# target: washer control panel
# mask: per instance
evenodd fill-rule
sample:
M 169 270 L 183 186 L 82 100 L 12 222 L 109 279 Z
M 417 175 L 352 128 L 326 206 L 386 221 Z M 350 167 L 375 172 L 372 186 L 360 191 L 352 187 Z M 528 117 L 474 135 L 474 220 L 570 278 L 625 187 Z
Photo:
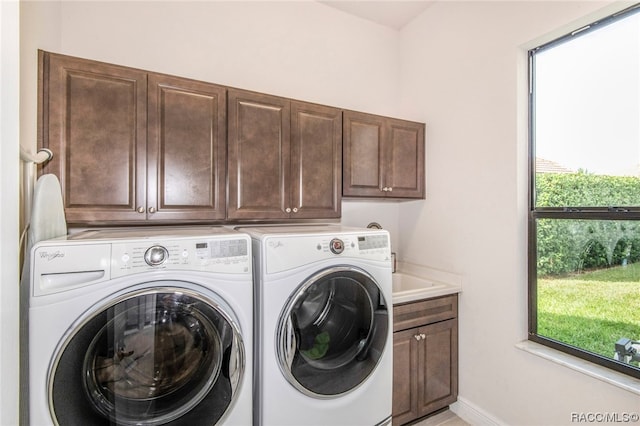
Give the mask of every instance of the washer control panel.
M 32 296 L 39 296 L 62 292 L 70 289 L 94 284 L 129 275 L 154 271 L 182 271 L 205 272 L 216 274 L 233 274 L 237 276 L 251 274 L 252 263 L 250 237 L 243 234 L 226 234 L 220 235 L 210 234 L 179 236 L 171 238 L 155 236 L 151 230 L 147 237 L 125 238 L 103 239 L 99 238 L 87 239 L 48 240 L 39 242 L 32 248 L 31 257 Z M 90 236 L 94 236 L 95 231 L 90 231 Z
M 199 239 L 191 238 L 153 242 L 149 241 L 129 242 L 112 242 L 111 263 L 111 276 L 116 277 L 151 270 L 162 269 L 204 271 L 209 271 L 225 273 L 246 273 L 251 271 L 251 262 L 249 249 L 250 245 L 248 238 L 228 238 L 208 239 L 204 237 Z
M 162 264 L 168 259 L 169 255 L 168 250 L 164 247 L 159 245 L 155 245 L 146 250 L 144 257 L 145 262 L 150 266 L 157 266 Z

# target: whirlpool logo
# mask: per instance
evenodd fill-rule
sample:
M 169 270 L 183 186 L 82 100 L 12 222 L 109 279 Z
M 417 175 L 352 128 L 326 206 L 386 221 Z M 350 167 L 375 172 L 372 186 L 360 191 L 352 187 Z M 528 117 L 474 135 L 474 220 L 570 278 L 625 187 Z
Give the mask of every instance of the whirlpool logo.
M 268 242 L 269 247 L 275 249 L 279 248 L 284 246 L 284 243 L 282 241 L 278 240 L 273 241 L 273 240 Z
M 63 258 L 65 257 L 65 253 L 59 250 L 53 252 L 43 251 L 39 252 L 39 255 L 41 259 L 48 261 L 52 261 L 56 259 L 57 258 Z

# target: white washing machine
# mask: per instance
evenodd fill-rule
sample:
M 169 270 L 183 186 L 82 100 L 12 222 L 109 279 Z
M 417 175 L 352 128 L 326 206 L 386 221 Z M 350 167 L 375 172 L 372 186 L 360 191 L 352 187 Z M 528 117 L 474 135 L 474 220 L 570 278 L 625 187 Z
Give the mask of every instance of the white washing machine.
M 254 425 L 273 426 L 324 426 L 328 425 L 367 426 L 391 424 L 392 404 L 392 274 L 389 233 L 383 230 L 345 228 L 331 225 L 310 226 L 238 228 L 251 235 L 254 255 L 255 309 L 254 402 Z
M 156 227 L 86 231 L 66 238 L 38 242 L 31 250 L 29 308 L 29 416 L 31 425 L 214 425 L 247 426 L 252 422 L 252 328 L 253 292 L 250 239 L 247 235 L 223 228 L 207 227 L 172 228 Z

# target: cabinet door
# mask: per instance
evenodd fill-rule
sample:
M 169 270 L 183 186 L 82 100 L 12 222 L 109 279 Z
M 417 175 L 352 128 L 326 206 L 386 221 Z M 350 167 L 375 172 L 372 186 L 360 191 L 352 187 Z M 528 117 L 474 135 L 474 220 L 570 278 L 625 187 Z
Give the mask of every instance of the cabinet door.
M 424 199 L 425 195 L 425 155 L 424 124 L 350 111 L 344 111 L 343 180 L 343 196 L 366 197 L 406 198 Z
M 387 124 L 388 140 L 387 157 L 386 164 L 388 168 L 386 174 L 384 187 L 388 188 L 387 196 L 406 198 L 425 198 L 425 138 L 424 134 L 425 124 L 394 119 L 389 119 Z
M 180 78 L 149 73 L 148 118 L 148 187 L 147 218 L 153 220 L 207 220 L 224 219 L 226 213 L 226 89 L 221 86 Z
M 393 418 L 392 422 L 393 426 L 404 424 L 419 417 L 418 406 L 418 376 L 419 372 L 418 361 L 418 351 L 419 341 L 416 337 L 418 334 L 418 329 L 410 329 L 403 331 L 394 333 L 393 338 L 393 403 L 392 414 Z
M 227 213 L 228 219 L 279 219 L 288 218 L 290 214 L 286 210 L 290 203 L 290 101 L 282 98 L 237 90 L 228 90 L 228 179 L 229 203 Z
M 39 116 L 40 146 L 50 149 L 54 155 L 53 159 L 43 167 L 42 173 L 53 173 L 59 178 L 62 188 L 66 219 L 70 223 L 140 220 L 137 207 L 146 205 L 146 101 L 147 79 L 143 71 L 76 58 L 40 52 L 40 77 L 43 90 Z
M 457 318 L 429 325 L 420 328 L 420 334 L 426 336 L 422 339 L 419 354 L 419 363 L 418 405 L 419 416 L 423 416 L 445 407 L 456 401 L 458 384 L 458 351 Z
M 339 109 L 313 104 L 291 101 L 291 200 L 292 218 L 339 218 L 341 213 L 342 136 L 342 113 Z
M 345 111 L 343 117 L 343 196 L 374 197 L 382 197 L 386 195 L 382 190 L 384 183 L 382 165 L 386 156 L 383 142 L 385 122 L 383 117 L 351 111 Z

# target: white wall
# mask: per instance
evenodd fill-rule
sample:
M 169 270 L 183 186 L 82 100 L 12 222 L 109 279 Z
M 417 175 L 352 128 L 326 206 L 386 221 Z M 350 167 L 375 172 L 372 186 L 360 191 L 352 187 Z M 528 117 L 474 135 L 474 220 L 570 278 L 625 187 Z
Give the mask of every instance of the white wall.
M 1 1 L 0 6 L 0 198 L 1 202 L 0 215 L 0 308 L 0 385 L 0 425 L 17 425 L 18 401 L 17 393 L 18 385 L 18 358 L 19 354 L 18 335 L 18 322 L 19 318 L 18 305 L 19 294 L 18 287 L 18 226 L 18 202 L 19 152 L 18 148 L 19 128 L 18 124 L 19 90 L 19 6 L 17 2 Z
M 278 95 L 349 108 L 370 110 L 392 114 L 396 109 L 399 87 L 399 38 L 396 31 L 358 19 L 329 7 L 310 1 L 286 2 L 138 2 L 71 2 L 62 3 L 61 23 L 62 33 L 61 49 L 68 54 L 183 76 Z
M 20 98 L 20 143 L 28 150 L 35 153 L 37 146 L 37 72 L 38 60 L 37 49 L 52 51 L 59 51 L 61 43 L 61 31 L 60 24 L 61 4 L 56 1 L 20 1 Z
M 574 21 L 602 8 L 606 3 L 590 2 L 436 2 L 402 31 L 402 105 L 405 112 L 427 122 L 427 199 L 424 203 L 408 205 L 400 209 L 400 249 L 408 260 L 459 273 L 463 276 L 463 292 L 460 297 L 460 400 L 482 410 L 499 422 L 511 425 L 548 425 L 571 424 L 571 412 L 638 412 L 640 405 L 638 396 L 516 349 L 514 345 L 527 337 L 526 227 L 527 201 L 527 160 L 526 47 L 534 47 L 532 40 L 560 34 L 578 28 Z

